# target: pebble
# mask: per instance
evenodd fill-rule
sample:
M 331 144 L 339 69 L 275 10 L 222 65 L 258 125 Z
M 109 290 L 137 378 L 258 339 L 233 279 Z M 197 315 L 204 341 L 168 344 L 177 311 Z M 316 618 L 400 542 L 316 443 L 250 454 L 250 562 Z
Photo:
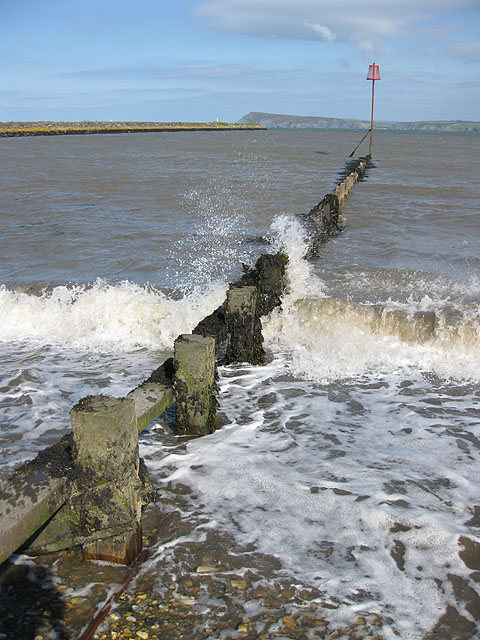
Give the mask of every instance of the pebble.
M 136 634 L 136 636 L 142 640 L 148 640 L 148 633 L 144 631 L 137 631 Z
M 205 574 L 214 573 L 218 571 L 218 568 L 216 567 L 205 565 L 201 565 L 196 568 L 196 573 L 199 574 Z
M 196 599 L 194 597 L 182 595 L 177 596 L 182 600 L 183 603 L 191 605 L 195 603 L 196 601 Z
M 286 616 L 283 618 L 283 622 L 286 627 L 290 629 L 293 629 L 296 625 L 296 623 L 294 619 L 290 616 Z
M 244 579 L 232 579 L 231 582 L 231 586 L 243 590 L 247 588 L 247 581 Z

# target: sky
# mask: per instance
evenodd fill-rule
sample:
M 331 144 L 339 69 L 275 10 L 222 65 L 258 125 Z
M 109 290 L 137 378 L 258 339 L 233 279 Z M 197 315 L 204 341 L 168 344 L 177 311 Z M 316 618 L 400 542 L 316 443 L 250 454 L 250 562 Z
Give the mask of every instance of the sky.
M 371 82 L 365 80 L 370 63 L 380 66 L 381 80 L 375 83 L 375 120 L 392 121 L 441 120 L 480 120 L 480 0 L 56 0 L 0 0 L 0 121 L 79 120 L 112 120 L 205 122 L 216 120 L 235 122 L 250 111 L 370 120 Z

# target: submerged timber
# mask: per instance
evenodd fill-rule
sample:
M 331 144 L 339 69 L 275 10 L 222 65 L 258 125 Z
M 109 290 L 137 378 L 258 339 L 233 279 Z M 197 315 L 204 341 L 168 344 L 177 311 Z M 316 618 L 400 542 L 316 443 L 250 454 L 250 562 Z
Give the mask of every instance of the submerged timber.
M 263 126 L 256 124 L 231 123 L 221 122 L 199 123 L 171 122 L 96 122 L 85 121 L 79 122 L 53 122 L 42 121 L 38 122 L 8 122 L 0 123 L 0 137 L 13 137 L 59 135 L 105 134 L 124 133 L 168 132 L 181 131 L 202 131 L 261 130 Z

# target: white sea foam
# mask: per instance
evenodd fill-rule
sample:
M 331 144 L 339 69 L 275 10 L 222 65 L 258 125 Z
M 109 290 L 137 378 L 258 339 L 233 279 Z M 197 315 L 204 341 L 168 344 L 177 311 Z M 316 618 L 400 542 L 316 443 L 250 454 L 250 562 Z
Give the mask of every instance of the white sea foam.
M 466 535 L 478 539 L 477 531 L 467 524 L 477 499 L 480 453 L 471 436 L 479 435 L 477 426 L 470 434 L 456 429 L 448 436 L 448 416 L 469 414 L 469 394 L 443 392 L 438 401 L 427 412 L 429 394 L 439 397 L 434 389 L 429 390 L 422 376 L 411 376 L 407 386 L 402 375 L 364 377 L 360 383 L 321 386 L 284 377 L 286 359 L 279 357 L 264 367 L 231 367 L 222 369 L 220 398 L 221 410 L 229 416 L 229 424 L 210 436 L 191 441 L 181 454 L 156 454 L 154 444 L 141 448 L 160 487 L 180 483 L 192 487 L 191 512 L 211 520 L 203 528 L 217 528 L 229 534 L 241 545 L 251 545 L 259 552 L 274 556 L 281 562 L 280 574 L 317 588 L 332 605 L 327 617 L 334 623 L 344 623 L 367 611 L 384 616 L 384 638 L 418 639 L 434 625 L 450 602 L 469 619 L 460 602 L 456 602 L 448 575 L 456 575 L 468 581 L 469 571 L 459 556 L 459 536 Z
M 304 243 L 296 222 L 283 216 L 274 223 L 278 236 L 290 256 L 289 271 L 290 286 L 281 308 L 263 322 L 268 345 L 275 359 L 264 367 L 239 366 L 221 369 L 220 406 L 231 422 L 213 435 L 190 442 L 181 454 L 160 453 L 153 442 L 141 446 L 159 486 L 181 483 L 191 487 L 190 510 L 183 511 L 183 518 L 200 514 L 210 520 L 199 529 L 222 529 L 239 543 L 281 560 L 280 574 L 317 588 L 331 604 L 327 617 L 335 624 L 345 623 L 364 612 L 376 612 L 384 618 L 383 638 L 417 640 L 432 629 L 449 604 L 468 620 L 472 617 L 455 591 L 450 577 L 457 576 L 475 590 L 468 568 L 459 556 L 459 539 L 463 535 L 479 540 L 472 518 L 479 482 L 478 411 L 472 405 L 472 386 L 426 381 L 424 373 L 434 372 L 446 378 L 479 379 L 478 327 L 474 313 L 449 318 L 444 301 L 427 299 L 359 305 L 325 296 L 323 283 L 302 259 Z
M 296 375 L 320 381 L 359 376 L 373 372 L 390 372 L 398 370 L 431 372 L 443 377 L 464 380 L 480 380 L 480 314 L 476 293 L 475 283 L 471 282 L 469 288 L 471 304 L 452 298 L 451 290 L 441 289 L 446 297 L 423 295 L 419 300 L 412 295 L 405 301 L 395 301 L 395 292 L 385 301 L 375 299 L 356 304 L 327 296 L 325 284 L 303 257 L 306 247 L 300 222 L 288 216 L 279 216 L 271 227 L 276 234 L 277 246 L 284 246 L 289 256 L 288 273 L 290 285 L 283 299 L 281 309 L 276 309 L 263 323 L 266 345 L 275 352 L 288 352 L 291 357 L 288 369 Z
M 182 333 L 189 333 L 201 319 L 213 311 L 224 299 L 226 287 L 216 286 L 202 292 L 197 291 L 176 300 L 153 288 L 128 282 L 111 285 L 98 279 L 93 286 L 59 286 L 38 296 L 0 286 L 0 348 L 3 367 L 0 376 L 0 405 L 2 409 L 2 428 L 0 435 L 1 468 L 0 477 L 5 477 L 12 466 L 35 455 L 39 449 L 56 441 L 70 429 L 69 411 L 78 400 L 88 394 L 107 393 L 116 396 L 123 396 L 142 381 L 170 355 L 175 338 Z
M 59 286 L 38 296 L 0 286 L 0 316 L 4 319 L 0 326 L 0 341 L 28 341 L 43 344 L 53 344 L 71 348 L 102 351 L 119 350 L 127 351 L 140 346 L 152 347 L 157 349 L 170 348 L 178 334 L 190 332 L 199 321 L 214 310 L 223 300 L 226 288 L 218 285 L 201 292 L 196 290 L 189 295 L 177 300 L 168 297 L 160 291 L 148 286 L 142 286 L 126 281 L 113 286 L 99 279 L 93 286 L 78 285 L 72 286 Z
M 288 269 L 288 277 L 289 283 L 288 294 L 284 299 L 288 302 L 310 295 L 323 296 L 324 285 L 320 278 L 315 275 L 311 264 L 304 259 L 308 246 L 305 237 L 305 229 L 296 217 L 285 215 L 279 215 L 273 221 L 271 227 L 275 249 L 285 251 L 289 258 Z

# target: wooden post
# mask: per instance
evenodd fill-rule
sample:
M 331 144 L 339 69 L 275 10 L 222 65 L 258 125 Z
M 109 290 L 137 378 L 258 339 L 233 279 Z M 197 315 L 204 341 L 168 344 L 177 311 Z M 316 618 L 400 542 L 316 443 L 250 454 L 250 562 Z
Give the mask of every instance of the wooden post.
M 176 423 L 179 435 L 205 435 L 215 431 L 216 404 L 216 394 L 215 377 L 216 373 L 215 354 L 215 338 L 189 334 L 183 334 L 176 339 L 174 345 L 174 367 L 175 371 L 174 386 L 174 398 L 176 405 Z
M 131 399 L 106 396 L 87 396 L 71 409 L 71 419 L 75 464 L 81 469 L 83 485 L 95 486 L 99 483 L 111 482 L 123 484 L 126 475 L 138 474 L 139 459 L 138 454 L 138 434 L 136 421 L 135 402 Z
M 265 360 L 265 353 L 263 347 L 263 338 L 261 328 L 261 322 L 257 310 L 258 293 L 256 287 L 252 286 L 232 287 L 227 293 L 225 308 L 226 321 L 229 335 L 229 343 L 225 359 L 225 364 L 244 362 L 255 364 L 262 364 Z
M 141 510 L 137 424 L 134 400 L 129 398 L 115 398 L 108 396 L 90 396 L 81 400 L 71 411 L 71 416 L 76 490 L 67 505 L 67 519 L 75 521 L 75 538 L 82 540 L 84 558 L 128 564 L 132 562 L 141 550 L 142 545 L 141 524 Z
M 41 528 L 26 551 L 34 555 L 59 551 L 82 544 L 85 556 L 128 563 L 137 554 L 141 544 L 141 531 L 138 525 L 141 504 L 145 503 L 149 489 L 146 473 L 138 468 L 138 457 L 133 427 L 132 400 L 135 406 L 136 426 L 138 432 L 145 428 L 173 402 L 171 383 L 157 374 L 161 367 L 150 376 L 161 379 L 161 383 L 149 379 L 128 394 L 128 402 L 115 398 L 91 398 L 82 400 L 72 411 L 77 437 L 75 444 L 71 433 L 56 444 L 42 451 L 35 459 L 20 466 L 0 487 L 0 564 L 4 561 Z M 98 552 L 99 536 L 109 536 L 110 551 Z M 102 485 L 104 486 L 105 512 L 96 512 Z M 103 523 L 98 530 L 90 524 L 94 514 Z M 105 456 L 105 441 L 113 450 Z M 72 448 L 79 454 L 76 459 L 72 460 Z M 125 452 L 123 444 L 128 441 L 130 445 Z M 122 508 L 126 503 L 132 505 L 126 510 Z M 95 424 L 99 419 L 100 423 L 98 431 Z M 89 551 L 90 544 L 97 550 Z M 115 496 L 121 508 L 116 507 Z M 108 518 L 106 512 L 113 511 Z
M 339 201 L 339 205 L 342 206 L 345 198 L 345 186 L 343 182 L 337 186 L 335 190 L 335 192 L 337 196 Z

